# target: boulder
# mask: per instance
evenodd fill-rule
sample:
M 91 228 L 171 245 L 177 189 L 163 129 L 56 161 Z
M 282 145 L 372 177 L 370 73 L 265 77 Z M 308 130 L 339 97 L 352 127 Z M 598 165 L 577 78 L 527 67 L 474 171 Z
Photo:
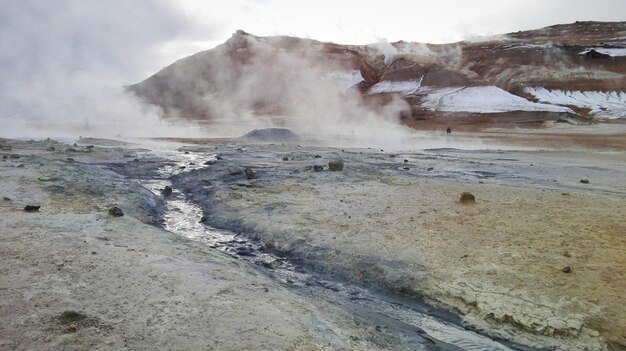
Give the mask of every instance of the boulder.
M 118 207 L 116 206 L 114 206 L 110 208 L 109 207 L 108 214 L 114 217 L 119 217 L 124 216 L 124 214 L 122 210 Z
M 468 192 L 463 192 L 461 195 L 460 199 L 460 203 L 463 204 L 474 204 L 476 203 L 475 196 L 472 194 Z
M 39 211 L 40 207 L 41 206 L 35 205 L 26 205 L 23 210 L 26 212 L 35 212 Z
M 161 190 L 161 194 L 166 197 L 170 196 L 172 194 L 173 190 L 170 186 L 166 186 Z
M 329 162 L 328 166 L 331 171 L 342 171 L 344 165 L 343 160 L 339 159 L 334 159 Z
M 256 179 L 257 178 L 257 174 L 256 171 L 249 167 L 246 167 L 244 171 L 248 180 Z

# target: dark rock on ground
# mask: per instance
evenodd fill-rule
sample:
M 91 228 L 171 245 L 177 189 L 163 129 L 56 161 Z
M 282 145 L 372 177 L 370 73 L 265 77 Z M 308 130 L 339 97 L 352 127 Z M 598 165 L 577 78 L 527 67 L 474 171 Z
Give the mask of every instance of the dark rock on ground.
M 342 171 L 343 169 L 344 164 L 343 160 L 339 159 L 334 159 L 329 162 L 328 166 L 331 171 Z
M 216 160 L 209 160 L 205 162 L 204 161 L 204 165 L 212 165 L 216 164 Z
M 565 273 L 571 273 L 572 271 L 572 270 L 570 266 L 567 266 L 565 267 L 561 270 Z
M 11 198 L 7 197 L 3 197 L 3 201 L 11 201 Z
M 582 179 L 581 178 L 580 183 L 586 184 L 589 184 L 590 183 L 589 179 Z
M 19 159 L 21 156 L 17 154 L 11 154 L 9 157 L 9 158 L 14 159 Z
M 319 172 L 323 171 L 323 166 L 319 165 L 315 165 L 314 164 L 313 169 L 315 172 Z
M 34 212 L 39 211 L 40 207 L 41 206 L 35 205 L 26 205 L 23 210 L 26 212 Z
M 465 192 L 461 194 L 460 201 L 463 204 L 472 204 L 476 203 L 475 196 L 472 194 L 468 192 Z
M 285 156 L 281 159 L 284 161 L 289 161 L 289 158 L 286 156 Z
M 229 174 L 232 175 L 239 175 L 243 173 L 242 169 L 238 167 L 229 167 L 228 170 Z
M 248 180 L 255 179 L 257 178 L 257 174 L 256 171 L 249 167 L 246 167 L 244 171 Z
M 109 208 L 108 212 L 110 216 L 119 217 L 124 216 L 124 214 L 122 210 L 118 207 L 116 206 L 112 206 L 114 207 Z
M 322 156 L 320 155 L 315 155 L 314 158 L 322 158 Z
M 71 310 L 66 310 L 58 316 L 58 320 L 63 324 L 67 325 L 72 323 L 76 323 L 81 321 L 87 318 L 87 316 L 79 312 Z
M 171 195 L 173 191 L 173 190 L 170 186 L 166 186 L 161 190 L 161 194 L 166 197 Z
M 48 147 L 46 150 L 49 151 L 55 151 L 55 147 L 53 146 Z
M 434 169 L 433 167 L 429 167 L 428 169 L 427 167 L 427 171 L 430 171 Z

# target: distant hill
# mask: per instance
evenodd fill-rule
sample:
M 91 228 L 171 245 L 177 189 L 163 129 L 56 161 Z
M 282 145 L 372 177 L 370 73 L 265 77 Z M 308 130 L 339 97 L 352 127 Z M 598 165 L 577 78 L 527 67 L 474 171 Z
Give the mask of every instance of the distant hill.
M 349 103 L 348 108 L 364 108 L 373 111 L 397 101 L 402 101 L 402 107 L 395 110 L 397 117 L 414 124 L 424 120 L 515 121 L 626 119 L 626 22 L 577 22 L 572 24 L 557 25 L 535 30 L 510 33 L 477 41 L 468 41 L 439 45 L 403 41 L 368 45 L 342 45 L 286 36 L 262 37 L 239 31 L 223 44 L 177 61 L 149 78 L 127 88 L 146 102 L 162 107 L 167 116 L 212 121 L 227 115 L 268 116 L 279 119 L 285 116 L 308 113 L 307 118 L 314 118 L 343 103 Z

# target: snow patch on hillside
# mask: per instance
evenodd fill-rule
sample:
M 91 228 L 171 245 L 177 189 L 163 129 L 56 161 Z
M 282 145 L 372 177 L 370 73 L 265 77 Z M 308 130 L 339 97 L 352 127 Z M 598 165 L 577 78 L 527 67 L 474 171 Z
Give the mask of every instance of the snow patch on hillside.
M 569 106 L 573 106 L 590 109 L 593 114 L 597 117 L 611 119 L 615 119 L 626 118 L 626 92 L 622 92 L 614 91 L 610 92 L 592 91 L 574 91 L 550 90 L 541 87 L 525 88 L 525 91 L 542 102 L 558 105 Z
M 574 113 L 571 109 L 564 107 L 532 102 L 508 92 L 495 86 L 480 86 L 478 87 L 422 88 L 419 93 L 423 96 L 422 105 L 430 109 L 439 111 L 452 112 L 491 113 L 497 113 L 517 111 L 528 111 L 547 112 Z
M 588 53 L 592 50 L 595 50 L 596 52 L 614 57 L 626 56 L 626 48 L 602 48 L 597 47 L 593 48 L 588 48 L 578 54 L 583 55 Z
M 409 95 L 414 94 L 421 88 L 422 76 L 419 80 L 397 81 L 382 81 L 377 83 L 369 89 L 369 94 L 386 93 L 398 93 L 404 95 Z

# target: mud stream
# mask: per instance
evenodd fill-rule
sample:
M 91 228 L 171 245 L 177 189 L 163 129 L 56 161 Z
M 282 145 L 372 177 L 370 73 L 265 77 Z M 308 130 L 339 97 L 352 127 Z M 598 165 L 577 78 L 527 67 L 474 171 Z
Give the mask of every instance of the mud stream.
M 269 251 L 257 243 L 240 234 L 225 230 L 216 229 L 201 223 L 203 212 L 200 206 L 190 201 L 182 191 L 173 186 L 170 180 L 171 176 L 204 168 L 206 162 L 216 160 L 217 155 L 202 151 L 174 151 L 163 148 L 157 150 L 153 149 L 145 155 L 166 160 L 157 170 L 158 177 L 140 179 L 143 185 L 159 196 L 164 186 L 172 186 L 173 192 L 166 199 L 164 222 L 165 229 L 187 238 L 205 243 L 208 246 L 240 260 L 247 262 L 259 272 L 271 277 L 296 293 L 327 301 L 348 311 L 366 327 L 382 333 L 395 342 L 394 348 L 409 350 L 531 350 L 534 349 L 492 338 L 485 332 L 469 330 L 463 327 L 459 317 L 449 312 L 432 307 L 417 299 L 398 296 L 385 291 L 376 290 L 340 281 L 335 281 L 304 270 L 288 258 Z M 333 333 L 331 329 L 326 330 L 322 322 L 320 332 Z

